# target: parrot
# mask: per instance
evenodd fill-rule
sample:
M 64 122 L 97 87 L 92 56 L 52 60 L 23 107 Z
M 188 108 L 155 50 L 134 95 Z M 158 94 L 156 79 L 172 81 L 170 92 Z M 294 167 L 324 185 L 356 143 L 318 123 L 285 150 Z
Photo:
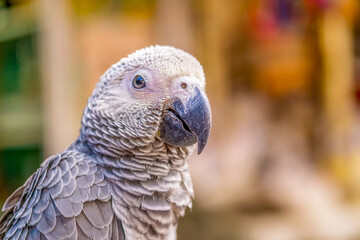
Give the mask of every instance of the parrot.
M 0 239 L 128 239 L 162 239 L 173 240 L 177 238 L 176 232 L 179 219 L 184 216 L 186 209 L 192 207 L 194 192 L 188 164 L 189 158 L 197 150 L 198 155 L 202 152 L 209 138 L 212 124 L 211 107 L 205 91 L 205 75 L 202 65 L 192 54 L 171 46 L 153 45 L 135 51 L 111 66 L 100 78 L 84 109 L 78 138 L 61 153 L 48 157 L 32 175 L 5 202 L 2 209 L 4 213 L 0 220 Z

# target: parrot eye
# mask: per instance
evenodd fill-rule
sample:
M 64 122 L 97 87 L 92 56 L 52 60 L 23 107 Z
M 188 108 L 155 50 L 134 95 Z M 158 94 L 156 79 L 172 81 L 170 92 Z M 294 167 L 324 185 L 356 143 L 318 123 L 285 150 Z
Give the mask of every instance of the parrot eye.
M 141 76 L 140 75 L 136 75 L 133 80 L 133 87 L 137 89 L 140 89 L 145 87 L 146 85 L 145 79 Z

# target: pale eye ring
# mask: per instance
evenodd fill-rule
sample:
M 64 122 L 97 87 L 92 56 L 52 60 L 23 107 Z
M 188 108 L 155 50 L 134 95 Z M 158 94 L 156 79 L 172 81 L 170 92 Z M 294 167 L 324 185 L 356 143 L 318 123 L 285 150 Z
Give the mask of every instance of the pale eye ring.
M 146 85 L 146 83 L 144 77 L 143 77 L 140 75 L 136 75 L 133 80 L 133 87 L 137 89 L 140 89 L 145 87 Z

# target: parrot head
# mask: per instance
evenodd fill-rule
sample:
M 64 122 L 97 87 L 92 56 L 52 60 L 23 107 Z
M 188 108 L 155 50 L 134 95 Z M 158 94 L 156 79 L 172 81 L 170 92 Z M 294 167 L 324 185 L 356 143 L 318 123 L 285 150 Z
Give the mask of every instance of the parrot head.
M 130 150 L 136 146 L 146 146 L 158 139 L 169 145 L 177 147 L 190 147 L 198 142 L 198 155 L 203 151 L 209 137 L 211 126 L 211 111 L 208 99 L 205 93 L 205 78 L 202 66 L 193 56 L 179 49 L 167 46 L 151 46 L 137 51 L 122 59 L 111 67 L 102 77 L 89 100 L 83 119 L 83 131 L 94 145 L 108 147 Z

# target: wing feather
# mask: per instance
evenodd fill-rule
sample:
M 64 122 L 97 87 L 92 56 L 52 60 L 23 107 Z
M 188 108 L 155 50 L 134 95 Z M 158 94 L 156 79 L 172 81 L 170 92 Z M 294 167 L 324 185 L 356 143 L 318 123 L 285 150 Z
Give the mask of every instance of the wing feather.
M 115 216 L 111 204 L 111 194 L 102 170 L 86 155 L 75 151 L 70 151 L 53 156 L 44 161 L 40 168 L 19 188 L 9 197 L 3 207 L 5 213 L 0 220 L 0 239 L 28 239 L 32 240 L 49 239 L 124 239 L 124 233 L 120 223 Z
M 97 240 L 105 239 L 108 235 L 109 230 L 109 226 L 104 228 L 98 229 L 100 228 L 94 228 L 93 226 L 87 217 L 82 211 L 77 217 L 77 222 L 83 232 L 88 238 L 93 239 L 99 239 Z
M 83 211 L 93 226 L 97 227 L 98 228 L 103 228 L 110 225 L 114 215 L 112 212 L 111 203 L 109 202 L 94 201 L 84 204 L 84 206 Z
M 21 186 L 7 199 L 3 206 L 2 211 L 6 211 L 11 208 L 18 202 L 22 195 L 24 190 L 25 186 Z
M 49 204 L 47 209 L 43 212 L 40 220 L 38 224 L 36 224 L 36 226 L 41 233 L 46 234 L 52 231 L 54 228 L 56 224 L 56 217 L 54 208 L 53 204 Z

